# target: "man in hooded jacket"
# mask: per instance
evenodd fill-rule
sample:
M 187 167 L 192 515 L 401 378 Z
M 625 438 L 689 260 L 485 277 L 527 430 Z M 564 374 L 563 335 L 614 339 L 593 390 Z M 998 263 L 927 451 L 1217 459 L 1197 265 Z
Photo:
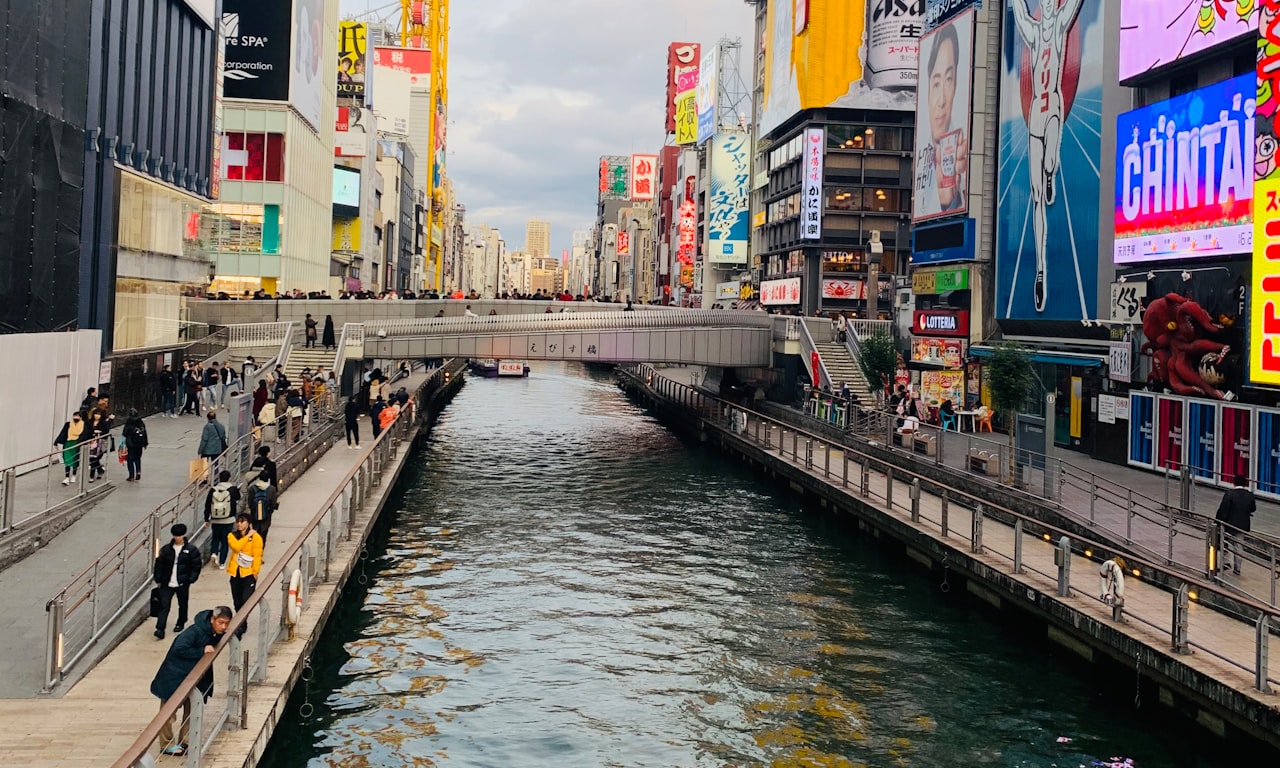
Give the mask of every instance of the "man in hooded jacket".
M 150 686 L 150 692 L 161 700 L 161 708 L 174 695 L 181 684 L 204 656 L 213 652 L 230 624 L 232 612 L 229 607 L 219 606 L 211 610 L 204 610 L 197 614 L 193 623 L 175 638 Z M 165 723 L 159 734 L 162 744 L 162 755 L 183 756 L 187 751 L 191 711 L 190 698 L 183 698 L 178 738 L 174 738 L 172 718 Z M 196 686 L 207 701 L 213 694 L 213 676 L 210 668 Z

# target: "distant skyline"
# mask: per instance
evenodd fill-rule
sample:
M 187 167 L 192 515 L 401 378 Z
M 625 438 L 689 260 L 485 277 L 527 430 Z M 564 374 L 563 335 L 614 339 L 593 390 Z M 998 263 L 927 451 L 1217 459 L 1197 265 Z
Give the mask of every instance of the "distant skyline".
M 499 228 L 510 249 L 523 248 L 526 222 L 533 217 L 551 221 L 551 255 L 570 249 L 573 230 L 590 228 L 595 216 L 598 160 L 603 154 L 655 154 L 663 144 L 667 46 L 674 41 L 713 44 L 723 37 L 742 39 L 742 72 L 749 73 L 754 23 L 752 7 L 740 0 L 646 0 L 644 13 L 621 12 L 617 4 L 598 0 L 487 0 L 483 3 L 451 1 L 448 171 L 469 221 Z M 383 0 L 340 0 L 344 18 L 374 9 L 385 19 L 398 19 L 398 8 Z

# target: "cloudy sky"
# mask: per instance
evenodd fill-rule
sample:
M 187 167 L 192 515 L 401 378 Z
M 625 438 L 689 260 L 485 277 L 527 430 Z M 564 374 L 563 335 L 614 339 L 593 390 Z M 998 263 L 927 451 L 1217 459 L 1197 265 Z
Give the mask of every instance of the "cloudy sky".
M 743 0 L 497 0 L 454 0 L 451 4 L 448 169 L 470 221 L 500 227 L 509 250 L 523 248 L 526 220 L 539 217 L 551 221 L 553 254 L 570 247 L 572 229 L 585 228 L 594 220 L 599 156 L 609 154 L 654 153 L 663 144 L 667 46 L 673 41 L 713 44 L 722 37 L 742 38 L 742 72 L 749 74 L 754 10 Z M 344 17 L 387 8 L 386 0 L 341 0 Z

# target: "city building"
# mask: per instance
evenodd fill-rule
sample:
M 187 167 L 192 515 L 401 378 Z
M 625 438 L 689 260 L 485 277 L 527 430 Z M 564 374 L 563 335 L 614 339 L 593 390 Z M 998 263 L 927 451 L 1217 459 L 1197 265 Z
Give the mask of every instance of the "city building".
M 592 238 L 591 230 L 574 230 L 571 237 L 571 247 L 565 281 L 566 288 L 575 296 L 589 293 L 590 273 L 590 253 Z
M 551 227 L 550 222 L 531 218 L 526 224 L 526 234 L 525 251 L 534 257 L 548 257 L 551 253 Z
M 467 256 L 463 261 L 464 268 L 460 288 L 464 293 L 469 294 L 473 291 L 485 298 L 496 298 L 503 290 L 510 291 L 511 287 L 501 287 L 504 277 L 504 258 L 506 254 L 506 245 L 499 230 L 481 223 L 468 226 L 467 232 L 470 244 Z
M 419 198 L 415 180 L 416 159 L 411 146 L 405 141 L 380 140 L 377 167 L 383 180 L 384 190 L 381 196 L 382 230 L 381 276 L 380 285 L 383 290 L 417 290 L 411 281 L 419 240 L 418 212 Z

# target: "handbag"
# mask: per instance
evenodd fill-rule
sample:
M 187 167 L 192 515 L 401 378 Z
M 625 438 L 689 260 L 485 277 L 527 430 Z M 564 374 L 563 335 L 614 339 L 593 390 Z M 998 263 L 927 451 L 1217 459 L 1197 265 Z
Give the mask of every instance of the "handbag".
M 161 612 L 162 604 L 162 600 L 159 587 L 153 587 L 150 593 L 149 604 L 149 618 L 158 618 Z
M 194 481 L 201 479 L 206 472 L 209 463 L 207 458 L 200 458 L 189 461 L 189 480 Z
M 121 445 L 117 451 L 119 463 L 123 465 L 127 460 L 127 446 Z

